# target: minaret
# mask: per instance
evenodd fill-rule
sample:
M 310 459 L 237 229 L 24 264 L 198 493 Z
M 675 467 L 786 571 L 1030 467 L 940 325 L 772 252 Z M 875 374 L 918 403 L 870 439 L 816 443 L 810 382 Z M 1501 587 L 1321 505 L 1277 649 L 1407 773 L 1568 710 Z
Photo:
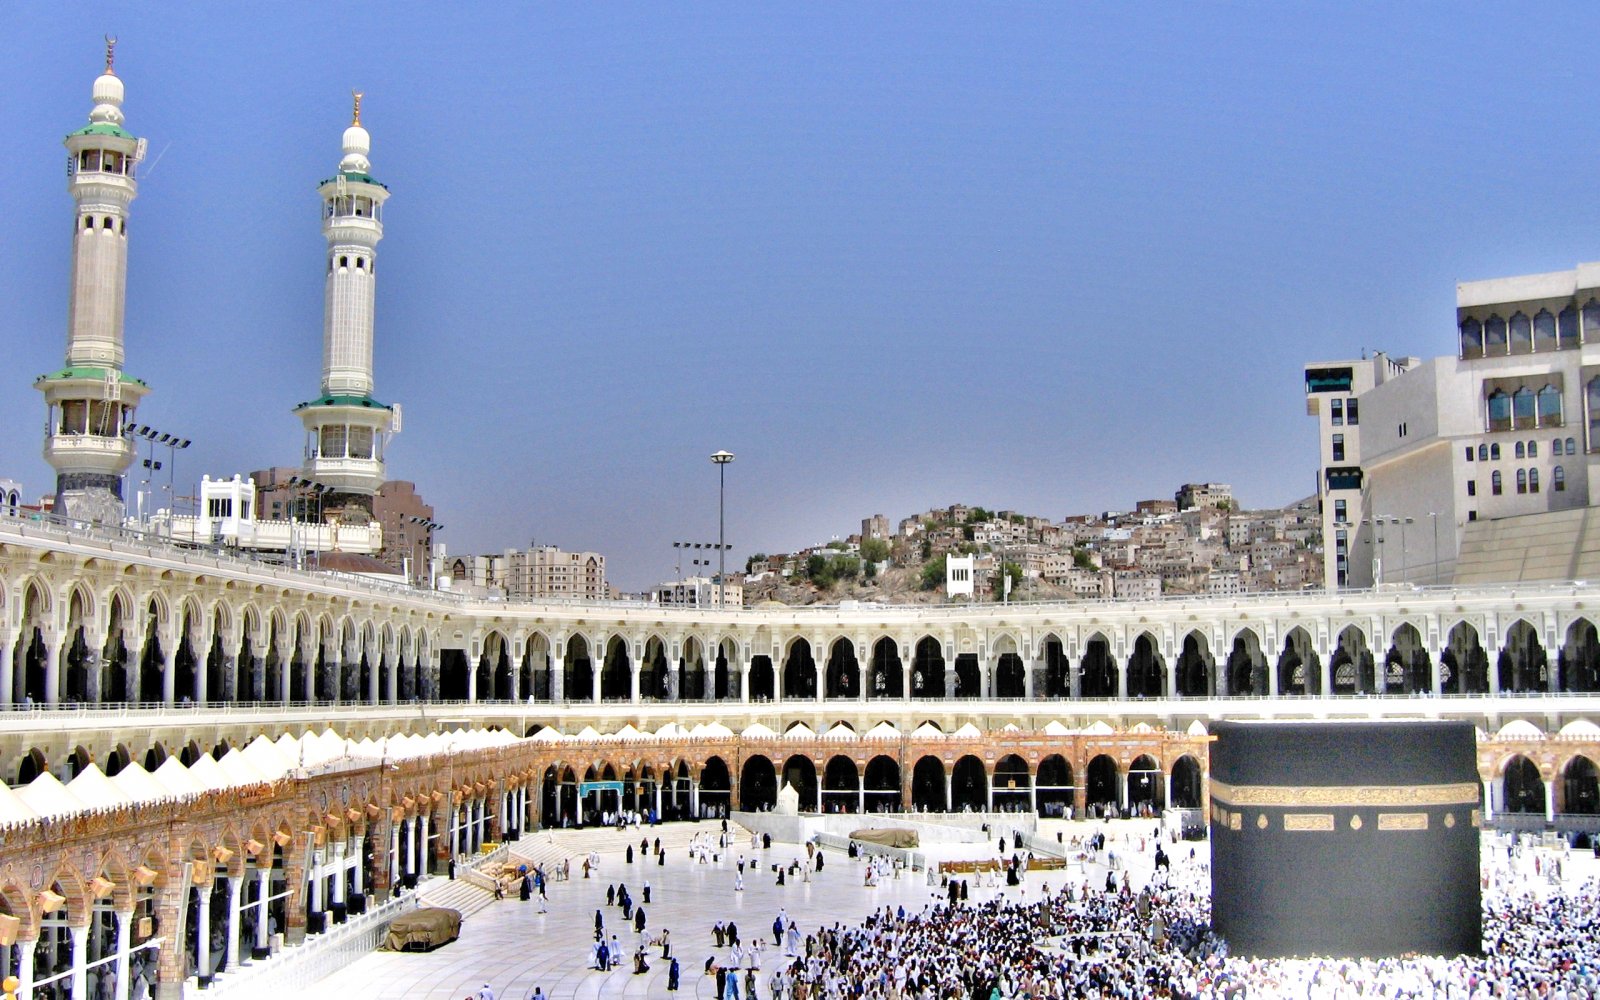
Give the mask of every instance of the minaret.
M 361 93 L 355 93 L 352 125 L 343 134 L 343 156 L 336 175 L 320 184 L 323 230 L 327 243 L 321 396 L 296 407 L 308 433 L 304 468 L 308 478 L 334 489 L 323 505 L 324 511 L 348 520 L 363 520 L 355 508 L 371 514 L 372 499 L 384 481 L 383 448 L 385 435 L 399 431 L 399 406 L 387 406 L 373 398 L 373 338 L 375 291 L 375 249 L 383 234 L 382 212 L 389 190 L 369 174 L 370 135 L 361 125 Z
M 123 514 L 121 477 L 134 459 L 135 447 L 126 435 L 136 405 L 148 391 L 147 384 L 122 373 L 129 203 L 136 195 L 135 167 L 144 154 L 144 142 L 122 129 L 124 86 L 113 70 L 115 38 L 107 38 L 105 72 L 94 81 L 89 125 L 67 135 L 69 191 L 76 205 L 66 368 L 39 377 L 33 385 L 45 395 L 49 411 L 43 455 L 56 471 L 56 511 L 72 518 L 105 522 L 119 522 Z

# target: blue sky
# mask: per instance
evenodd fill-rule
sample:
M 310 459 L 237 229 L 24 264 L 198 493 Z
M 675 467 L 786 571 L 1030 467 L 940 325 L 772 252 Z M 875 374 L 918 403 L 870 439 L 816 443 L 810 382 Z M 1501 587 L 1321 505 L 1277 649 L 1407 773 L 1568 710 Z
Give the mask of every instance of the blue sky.
M 1197 479 L 1229 481 L 1245 505 L 1281 505 L 1313 490 L 1314 427 L 1303 411 L 1300 365 L 1370 349 L 1425 356 L 1451 351 L 1454 281 L 1567 267 L 1600 257 L 1592 184 L 1600 138 L 1580 40 L 1600 35 L 1595 5 L 1326 4 L 969 5 L 283 4 L 13 4 L 0 7 L 0 115 L 11 152 L 0 163 L 1 416 L 0 471 L 42 494 L 53 482 L 38 452 L 44 405 L 28 384 L 64 352 L 71 217 L 60 137 L 85 122 L 105 32 L 116 34 L 128 129 L 150 140 L 131 228 L 126 367 L 154 386 L 139 418 L 195 440 L 177 468 L 180 481 L 298 461 L 302 434 L 290 407 L 318 391 L 323 253 L 315 185 L 335 168 L 352 88 L 363 88 L 375 174 L 392 187 L 379 254 L 377 396 L 405 405 L 405 430 L 389 450 L 390 478 L 413 480 L 437 509 L 452 551 L 494 551 L 535 541 L 607 553 L 613 580 L 632 589 L 672 575 L 672 541 L 715 539 L 717 484 L 709 453 L 728 449 L 728 533 L 734 556 L 796 548 L 856 530 L 862 517 L 961 501 L 1052 516 L 1127 505 Z

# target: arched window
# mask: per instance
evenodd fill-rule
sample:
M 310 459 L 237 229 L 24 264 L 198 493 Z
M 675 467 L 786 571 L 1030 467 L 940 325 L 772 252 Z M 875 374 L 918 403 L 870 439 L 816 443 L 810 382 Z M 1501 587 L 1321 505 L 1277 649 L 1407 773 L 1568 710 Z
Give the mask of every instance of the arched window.
M 1510 430 L 1511 426 L 1512 409 L 1510 396 L 1502 390 L 1496 389 L 1488 398 L 1488 408 L 1489 430 L 1494 431 Z
M 1503 479 L 1502 474 L 1499 470 L 1495 470 L 1491 476 L 1491 494 L 1497 496 L 1502 494 L 1503 490 Z
M 1555 316 L 1547 310 L 1541 309 L 1534 318 L 1533 323 L 1535 350 L 1542 351 L 1553 350 L 1557 348 L 1557 326 Z
M 1558 465 L 1554 467 L 1552 475 L 1554 492 L 1564 492 L 1566 487 L 1566 479 L 1563 467 Z
M 1539 493 L 1539 472 L 1537 468 L 1531 468 L 1528 473 L 1529 487 L 1529 491 L 1534 494 Z
M 1559 346 L 1563 348 L 1578 346 L 1580 341 L 1578 312 L 1575 306 L 1569 304 L 1561 313 L 1558 319 Z
M 1513 315 L 1510 321 L 1511 353 L 1530 353 L 1533 349 L 1531 321 L 1525 314 L 1519 311 Z
M 1516 472 L 1516 489 L 1518 494 L 1525 494 L 1527 491 L 1527 470 L 1519 468 Z
M 1514 423 L 1519 430 L 1536 426 L 1536 418 L 1535 397 L 1532 390 L 1525 386 L 1516 390 L 1512 397 L 1512 404 Z
M 1521 441 L 1516 441 L 1514 448 L 1514 457 L 1519 460 L 1526 458 L 1526 451 L 1524 443 Z
M 346 270 L 349 266 L 349 259 L 345 256 L 341 256 L 339 259 L 339 267 Z
M 1552 384 L 1546 384 L 1537 394 L 1538 423 L 1540 427 L 1559 426 L 1563 423 L 1562 417 L 1561 394 Z
M 1498 461 L 1501 457 L 1501 449 L 1499 443 L 1495 443 L 1490 446 L 1490 459 Z
M 1485 355 L 1503 355 L 1507 353 L 1507 326 L 1505 320 L 1497 315 L 1491 315 L 1485 324 Z
M 1596 339 L 1600 339 L 1600 301 L 1591 298 L 1582 309 L 1582 325 L 1583 331 L 1582 340 L 1586 342 Z
M 1475 319 L 1469 318 L 1460 325 L 1461 356 L 1465 359 L 1482 357 L 1484 352 L 1483 330 L 1482 325 Z
M 102 223 L 102 229 L 108 231 L 112 230 L 114 227 L 114 223 L 112 217 L 104 217 Z
M 94 227 L 94 221 L 92 217 L 88 217 L 86 216 L 83 221 L 84 223 L 83 228 L 86 230 L 92 230 Z
M 1565 438 L 1565 454 L 1570 455 L 1575 455 L 1575 438 L 1571 437 Z
M 1484 444 L 1479 444 L 1477 451 L 1477 459 L 1480 461 L 1486 461 L 1489 457 L 1489 452 L 1488 445 Z
M 1600 376 L 1589 382 L 1586 388 L 1586 400 L 1588 413 L 1589 433 L 1588 439 L 1591 443 L 1600 440 Z
M 1531 459 L 1538 457 L 1538 445 L 1537 441 L 1530 440 L 1527 444 L 1527 457 Z
M 1563 454 L 1563 438 L 1557 437 L 1552 440 L 1551 451 L 1553 456 L 1559 456 Z
M 360 270 L 364 270 L 364 259 L 360 257 L 356 257 L 356 269 Z

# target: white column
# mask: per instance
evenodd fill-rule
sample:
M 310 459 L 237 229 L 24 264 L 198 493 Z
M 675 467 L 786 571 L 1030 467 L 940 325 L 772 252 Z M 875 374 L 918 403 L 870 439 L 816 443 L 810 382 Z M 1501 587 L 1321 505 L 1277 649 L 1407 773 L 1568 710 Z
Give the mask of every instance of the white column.
M 468 661 L 467 682 L 467 702 L 476 702 L 478 699 L 477 688 L 477 675 L 480 664 L 480 659 L 473 659 Z
M 750 700 L 750 676 L 753 665 L 753 658 L 747 660 L 739 676 L 739 699 L 741 703 L 748 703 Z
M 35 950 L 38 943 L 38 938 L 30 940 L 17 940 L 18 951 L 21 957 L 14 974 L 20 984 L 15 992 L 19 1000 L 33 1000 L 32 986 L 34 979 Z
M 266 953 L 270 945 L 268 898 L 270 894 L 272 869 L 266 868 L 257 871 L 258 893 L 254 948 L 256 952 Z
M 128 1000 L 129 992 L 128 977 L 132 911 L 113 910 L 117 934 L 117 949 L 115 961 L 113 965 L 115 986 L 114 1000 Z
M 954 812 L 953 795 L 953 770 L 945 774 L 945 808 L 947 812 Z
M 12 703 L 15 679 L 14 670 L 14 649 L 17 637 L 9 632 L 0 632 L 0 706 L 8 706 Z M 132 697 L 128 700 L 137 700 Z
M 657 817 L 661 816 L 661 783 L 658 779 L 654 784 L 653 792 L 654 804 L 654 811 Z
M 1028 798 L 1030 814 L 1037 815 L 1037 809 L 1036 786 L 1034 778 L 1030 775 L 1028 787 Z
M 350 870 L 352 874 L 352 891 L 358 895 L 365 895 L 365 877 L 364 838 L 356 837 L 351 841 L 350 860 Z
M 1129 796 L 1127 775 L 1119 772 L 1118 777 L 1119 802 L 1123 810 L 1127 810 L 1129 803 Z
M 414 872 L 420 878 L 431 872 L 432 859 L 433 855 L 430 851 L 429 840 L 431 822 L 430 813 L 424 812 L 419 815 L 420 827 L 420 835 L 417 848 L 420 858 Z
M 87 952 L 86 945 L 88 926 L 68 926 L 68 931 L 72 950 L 71 993 L 72 997 L 87 997 L 86 967 L 87 961 Z
M 323 876 L 323 851 L 314 849 L 312 857 L 312 863 L 308 874 L 310 887 L 310 911 L 320 913 L 325 910 Z
M 1172 798 L 1172 774 L 1169 772 L 1164 775 L 1164 796 L 1162 801 L 1164 809 L 1173 807 Z
M 239 933 L 242 898 L 241 889 L 243 878 L 230 876 L 227 880 L 228 906 L 229 917 L 226 935 L 225 969 L 231 971 L 237 968 L 239 961 Z
M 291 692 L 293 647 L 287 643 L 280 643 L 277 653 L 277 657 L 279 665 L 279 687 L 277 700 L 281 702 L 289 702 Z
M 1484 805 L 1483 818 L 1486 823 L 1493 818 L 1494 814 L 1493 793 L 1493 783 L 1492 779 L 1486 779 L 1482 781 L 1484 792 Z
M 554 654 L 551 658 L 551 669 L 549 690 L 552 701 L 561 701 L 564 697 L 564 656 Z
M 986 781 L 987 795 L 987 811 L 991 813 L 994 812 L 994 796 L 995 792 L 993 776 L 985 776 L 989 779 Z
M 866 814 L 865 801 L 864 774 L 861 782 L 858 786 L 858 814 Z
M 1031 663 L 1024 662 L 1024 697 L 1031 701 L 1035 695 L 1035 676 L 1036 672 L 1043 669 L 1043 660 L 1036 660 Z
M 402 867 L 402 874 L 419 875 L 422 871 L 419 857 L 420 853 L 418 838 L 421 828 L 421 816 L 416 816 L 405 822 L 405 862 Z
M 342 840 L 333 845 L 333 860 L 328 867 L 333 875 L 332 906 L 343 908 L 346 901 L 345 879 L 347 842 Z
M 640 701 L 640 697 L 641 693 L 640 689 L 642 668 L 640 664 L 636 662 L 630 662 L 630 703 L 637 705 Z
M 160 635 L 158 632 L 159 638 L 162 679 L 162 700 L 165 705 L 172 706 L 175 702 L 175 675 L 176 645 L 182 638 L 177 635 Z
M 690 812 L 692 817 L 698 818 L 700 816 L 699 799 L 699 787 L 697 782 L 692 777 L 689 781 Z
M 448 832 L 449 857 L 455 857 L 458 853 L 458 837 L 457 832 L 459 811 L 459 807 L 452 804 L 449 811 L 450 816 Z
M 1544 781 L 1545 803 L 1545 818 L 1547 822 L 1553 822 L 1554 818 L 1554 781 Z
M 400 852 L 400 838 L 402 823 L 391 823 L 391 833 L 389 851 L 389 865 L 391 890 L 399 887 L 403 871 L 402 859 Z
M 210 957 L 210 880 L 205 885 L 198 887 L 199 903 L 196 924 L 196 975 L 203 978 L 209 975 Z
M 56 641 L 47 635 L 44 647 L 45 661 L 44 667 L 45 683 L 44 702 L 52 706 L 58 703 L 60 691 L 59 672 L 60 650 Z

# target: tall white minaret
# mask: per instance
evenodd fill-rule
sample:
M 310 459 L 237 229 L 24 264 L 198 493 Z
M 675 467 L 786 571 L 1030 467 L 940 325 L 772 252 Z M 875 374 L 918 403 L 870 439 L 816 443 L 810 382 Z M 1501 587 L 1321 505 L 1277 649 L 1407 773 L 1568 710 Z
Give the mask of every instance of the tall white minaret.
M 372 498 L 384 482 L 383 449 L 385 436 L 399 431 L 399 407 L 385 405 L 372 397 L 375 287 L 375 249 L 383 234 L 382 213 L 389 189 L 370 175 L 370 137 L 360 118 L 362 94 L 355 93 L 353 121 L 343 134 L 343 157 L 335 176 L 320 183 L 323 229 L 327 244 L 321 397 L 295 407 L 308 431 L 304 468 L 308 478 L 334 488 L 323 509 L 349 519 L 357 507 L 371 513 Z
M 134 169 L 143 156 L 144 143 L 123 129 L 123 85 L 113 70 L 115 38 L 107 38 L 105 72 L 94 81 L 89 125 L 67 135 L 64 141 L 69 153 L 69 191 L 75 203 L 68 341 L 64 369 L 40 376 L 33 385 L 46 396 L 48 411 L 44 456 L 56 471 L 56 512 L 82 520 L 116 522 L 123 516 L 121 477 L 134 459 L 135 447 L 126 435 L 136 405 L 148 393 L 148 385 L 122 372 L 129 205 L 137 193 Z

